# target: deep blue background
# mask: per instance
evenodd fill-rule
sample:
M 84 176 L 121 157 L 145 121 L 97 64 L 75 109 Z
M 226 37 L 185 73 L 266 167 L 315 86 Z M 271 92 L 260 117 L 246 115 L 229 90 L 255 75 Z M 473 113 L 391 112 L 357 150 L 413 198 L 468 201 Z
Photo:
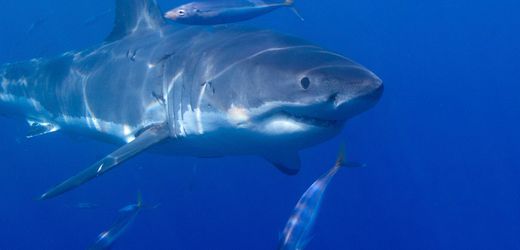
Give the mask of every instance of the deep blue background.
M 488 1 L 458 0 L 418 1 L 414 0 L 314 1 L 302 0 L 296 4 L 307 21 L 301 22 L 288 10 L 281 10 L 247 24 L 294 34 L 350 57 L 371 69 L 384 80 L 386 89 L 382 101 L 373 109 L 348 123 L 343 133 L 333 141 L 302 151 L 303 167 L 301 174 L 295 177 L 284 176 L 261 159 L 253 157 L 234 157 L 210 160 L 143 154 L 119 169 L 57 199 L 41 202 L 34 200 L 42 191 L 77 172 L 114 149 L 114 146 L 58 133 L 27 141 L 23 139 L 27 127 L 23 122 L 0 118 L 0 200 L 0 249 L 85 249 L 113 222 L 119 208 L 135 201 L 137 191 L 141 189 L 146 203 L 161 204 L 157 209 L 143 211 L 129 230 L 115 245 L 115 249 L 275 249 L 280 232 L 298 198 L 312 182 L 333 164 L 340 141 L 348 141 L 348 152 L 351 159 L 368 163 L 369 168 L 341 170 L 331 185 L 324 202 L 309 249 L 520 249 L 520 85 L 520 33 L 519 2 L 515 0 Z M 50 56 L 67 50 L 83 48 L 100 42 L 111 29 L 113 12 L 95 19 L 93 23 L 85 24 L 86 20 L 114 8 L 111 0 L 0 0 L 0 62 L 10 62 L 38 56 Z M 79 201 L 100 204 L 99 208 L 88 210 L 73 208 Z M 159 1 L 163 9 L 175 6 L 179 1 Z

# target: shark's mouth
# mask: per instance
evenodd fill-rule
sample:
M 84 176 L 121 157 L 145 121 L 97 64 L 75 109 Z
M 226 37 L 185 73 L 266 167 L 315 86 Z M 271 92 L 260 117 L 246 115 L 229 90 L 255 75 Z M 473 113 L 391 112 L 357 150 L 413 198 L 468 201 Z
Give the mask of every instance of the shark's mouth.
M 286 111 L 281 111 L 280 115 L 297 122 L 318 127 L 325 127 L 323 128 L 335 127 L 342 123 L 342 121 L 336 120 L 331 120 L 320 118 L 318 118 L 306 115 L 290 113 Z
M 269 110 L 261 113 L 253 117 L 250 121 L 254 124 L 260 125 L 260 131 L 267 134 L 295 134 L 313 132 L 335 131 L 343 125 L 345 121 L 339 116 L 335 116 L 330 111 L 325 109 L 332 107 L 329 105 L 317 105 L 313 106 L 293 105 L 279 105 L 275 107 L 270 106 Z
M 319 118 L 317 118 L 301 114 L 290 113 L 285 111 L 279 111 L 265 118 L 261 124 L 260 129 L 263 133 L 270 135 L 301 135 L 302 133 L 317 132 L 334 131 L 342 125 L 342 121 L 336 120 L 330 120 Z

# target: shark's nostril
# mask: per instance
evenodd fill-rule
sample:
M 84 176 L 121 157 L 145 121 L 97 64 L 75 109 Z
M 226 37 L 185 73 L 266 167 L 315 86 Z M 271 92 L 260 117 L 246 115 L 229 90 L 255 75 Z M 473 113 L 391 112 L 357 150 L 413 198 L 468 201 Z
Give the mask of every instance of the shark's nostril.
M 338 93 L 333 93 L 335 94 L 330 95 L 328 99 L 328 101 L 334 104 L 335 105 L 337 105 Z

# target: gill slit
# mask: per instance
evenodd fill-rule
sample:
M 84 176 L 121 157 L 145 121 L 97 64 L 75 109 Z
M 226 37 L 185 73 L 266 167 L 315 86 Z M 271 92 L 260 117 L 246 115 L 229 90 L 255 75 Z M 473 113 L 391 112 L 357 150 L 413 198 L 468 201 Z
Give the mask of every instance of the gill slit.
M 205 82 L 201 87 L 200 90 L 196 104 L 195 112 L 195 116 L 197 127 L 198 132 L 199 134 L 203 134 L 204 133 L 204 129 L 202 121 L 202 115 L 201 106 L 202 100 L 204 96 L 208 83 L 209 82 Z
M 166 76 L 166 65 L 163 65 L 161 70 L 162 70 L 161 74 L 163 79 L 162 90 L 163 105 L 165 106 L 166 116 L 167 121 L 165 122 L 169 125 L 168 127 L 170 136 L 175 137 L 176 137 L 175 129 L 175 125 L 176 126 L 174 121 L 175 117 L 172 117 L 172 111 L 170 105 L 169 97 L 170 93 L 170 86 L 174 84 L 172 79 L 172 82 L 169 82 Z

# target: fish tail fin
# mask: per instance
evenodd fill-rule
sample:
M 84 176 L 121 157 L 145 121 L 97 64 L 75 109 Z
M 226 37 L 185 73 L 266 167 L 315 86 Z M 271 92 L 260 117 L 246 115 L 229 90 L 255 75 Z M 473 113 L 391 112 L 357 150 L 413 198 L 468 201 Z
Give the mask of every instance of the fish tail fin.
M 162 204 L 160 203 L 156 204 L 153 206 L 145 205 L 143 201 L 142 194 L 142 193 L 139 189 L 137 196 L 137 201 L 136 206 L 141 209 L 156 209 Z
M 335 166 L 339 168 L 339 167 L 356 168 L 366 167 L 366 164 L 346 160 L 345 145 L 341 145 L 340 148 L 336 162 Z
M 142 207 L 143 205 L 142 193 L 139 189 L 137 196 L 137 205 L 138 207 Z
M 302 21 L 306 21 L 305 20 L 303 17 L 295 7 L 291 6 L 290 7 L 290 8 L 295 15 Z M 290 1 L 292 0 L 288 0 Z
M 345 146 L 343 143 L 340 147 L 336 161 L 336 163 L 335 165 L 340 167 L 343 166 L 344 166 L 346 155 L 345 150 Z
M 284 4 L 291 9 L 291 10 L 301 21 L 305 21 L 305 20 L 301 14 L 299 12 L 294 6 L 294 0 L 285 0 Z

